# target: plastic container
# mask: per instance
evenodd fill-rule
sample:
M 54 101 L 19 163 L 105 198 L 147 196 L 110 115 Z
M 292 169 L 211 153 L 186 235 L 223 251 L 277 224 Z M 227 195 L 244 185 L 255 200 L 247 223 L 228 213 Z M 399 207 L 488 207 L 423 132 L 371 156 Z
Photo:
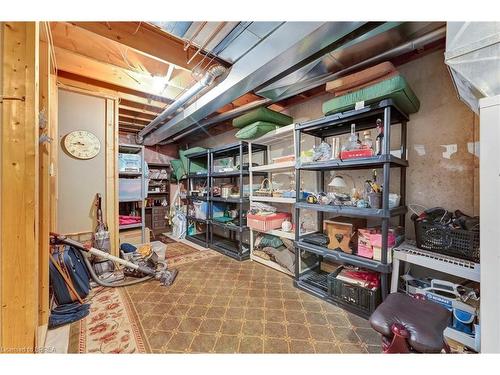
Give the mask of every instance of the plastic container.
M 140 173 L 142 169 L 141 160 L 141 154 L 137 154 L 119 153 L 118 158 L 118 166 L 119 172 L 135 172 Z
M 368 202 L 371 208 L 378 209 L 380 209 L 382 204 L 382 193 L 380 192 L 372 192 L 367 194 L 368 198 Z
M 256 230 L 265 232 L 274 229 L 281 229 L 282 222 L 286 219 L 291 220 L 291 214 L 287 213 L 274 213 L 276 214 L 265 215 L 261 215 L 247 214 L 247 225 L 248 227 Z
M 194 214 L 195 218 L 203 220 L 207 220 L 208 208 L 208 203 L 203 201 L 194 201 L 193 204 L 194 210 Z
M 389 209 L 399 207 L 400 203 L 400 195 L 394 193 L 390 193 L 389 196 Z
M 460 229 L 453 229 L 439 224 L 422 221 L 414 221 L 416 241 L 417 247 L 423 249 L 450 256 L 472 261 L 472 262 L 480 263 L 480 236 L 479 231 L 471 231 Z
M 153 252 L 155 252 L 157 255 L 159 260 L 165 260 L 167 245 L 160 241 L 154 241 L 149 244 L 151 245 Z
M 327 276 L 328 293 L 333 300 L 341 304 L 349 305 L 365 315 L 371 315 L 381 301 L 380 288 L 372 290 L 337 279 L 336 277 L 343 267 L 339 267 L 336 271 Z
M 119 178 L 119 201 L 132 200 L 143 200 L 142 193 L 142 178 Z

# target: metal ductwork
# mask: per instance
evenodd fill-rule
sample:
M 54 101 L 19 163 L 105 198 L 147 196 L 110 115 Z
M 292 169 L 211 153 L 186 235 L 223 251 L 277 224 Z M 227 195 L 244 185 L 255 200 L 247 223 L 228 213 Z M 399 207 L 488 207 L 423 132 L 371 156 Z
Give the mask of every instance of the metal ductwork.
M 299 94 L 303 92 L 325 84 L 330 81 L 369 67 L 384 61 L 390 60 L 394 58 L 413 51 L 418 50 L 429 44 L 445 38 L 446 34 L 446 26 L 441 27 L 426 34 L 406 42 L 391 49 L 378 54 L 349 67 L 333 73 L 323 75 L 289 86 L 277 99 L 263 99 L 252 102 L 240 107 L 196 123 L 194 127 L 186 131 L 175 136 L 171 141 L 176 141 L 184 137 L 193 132 L 198 131 L 213 124 L 228 120 L 243 114 L 255 108 L 262 106 L 268 106 L 274 103 Z
M 144 138 L 144 145 L 154 145 L 181 132 L 202 120 L 215 111 L 246 93 L 264 84 L 281 78 L 299 69 L 329 52 L 379 26 L 382 23 L 362 22 L 285 22 L 237 61 L 232 67 L 226 79 L 159 128 Z
M 445 61 L 449 68 L 455 86 L 459 96 L 475 113 L 479 113 L 479 99 L 493 96 L 500 95 L 500 22 L 448 22 L 447 27 Z
M 328 82 L 363 69 L 370 67 L 377 64 L 420 49 L 429 44 L 445 38 L 446 34 L 446 27 L 443 26 L 420 37 L 408 41 L 398 46 L 366 59 L 358 63 L 336 72 L 322 75 L 298 83 L 298 84 L 289 86 L 282 94 L 279 98 L 270 102 L 272 103 L 292 97 L 306 91 L 327 83 Z
M 136 141 L 140 144 L 142 144 L 146 135 L 152 131 L 159 125 L 165 121 L 187 102 L 204 89 L 211 86 L 217 78 L 221 76 L 226 72 L 226 68 L 220 65 L 211 66 L 200 80 L 181 95 L 176 101 L 172 103 L 162 112 L 139 132 L 136 137 Z

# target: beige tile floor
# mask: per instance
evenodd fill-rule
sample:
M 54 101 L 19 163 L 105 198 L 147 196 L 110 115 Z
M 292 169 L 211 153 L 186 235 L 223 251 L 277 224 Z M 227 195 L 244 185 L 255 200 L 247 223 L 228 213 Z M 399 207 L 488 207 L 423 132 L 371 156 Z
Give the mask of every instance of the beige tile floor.
M 127 292 L 138 313 L 141 329 L 153 353 L 377 353 L 381 351 L 379 335 L 371 329 L 367 321 L 295 288 L 290 277 L 252 261 L 238 262 L 223 255 L 179 266 L 179 274 L 173 286 L 165 289 L 154 282 L 128 287 Z

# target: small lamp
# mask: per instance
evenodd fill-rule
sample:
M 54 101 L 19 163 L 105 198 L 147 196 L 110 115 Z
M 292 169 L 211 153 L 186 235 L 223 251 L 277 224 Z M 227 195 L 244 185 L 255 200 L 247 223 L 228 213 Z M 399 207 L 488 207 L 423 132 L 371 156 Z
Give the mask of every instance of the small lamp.
M 345 188 L 347 185 L 343 177 L 339 175 L 335 175 L 331 181 L 328 185 L 329 186 L 335 188 Z
M 334 175 L 334 176 L 328 185 L 328 186 L 333 188 L 334 192 L 333 191 L 333 195 L 337 194 L 340 195 L 348 196 L 349 194 L 346 190 L 347 184 L 345 180 L 345 176 L 337 174 Z M 352 183 L 352 190 L 355 191 L 356 187 L 354 180 L 350 175 L 345 175 L 350 178 Z M 331 194 L 327 194 L 330 195 L 331 197 Z

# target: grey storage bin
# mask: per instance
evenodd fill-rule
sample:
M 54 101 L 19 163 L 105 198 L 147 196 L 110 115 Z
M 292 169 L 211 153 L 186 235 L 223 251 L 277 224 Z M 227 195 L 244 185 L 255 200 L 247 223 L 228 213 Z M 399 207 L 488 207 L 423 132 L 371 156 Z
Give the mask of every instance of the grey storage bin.
M 142 195 L 142 178 L 119 178 L 119 201 L 125 201 L 140 200 L 144 198 Z

